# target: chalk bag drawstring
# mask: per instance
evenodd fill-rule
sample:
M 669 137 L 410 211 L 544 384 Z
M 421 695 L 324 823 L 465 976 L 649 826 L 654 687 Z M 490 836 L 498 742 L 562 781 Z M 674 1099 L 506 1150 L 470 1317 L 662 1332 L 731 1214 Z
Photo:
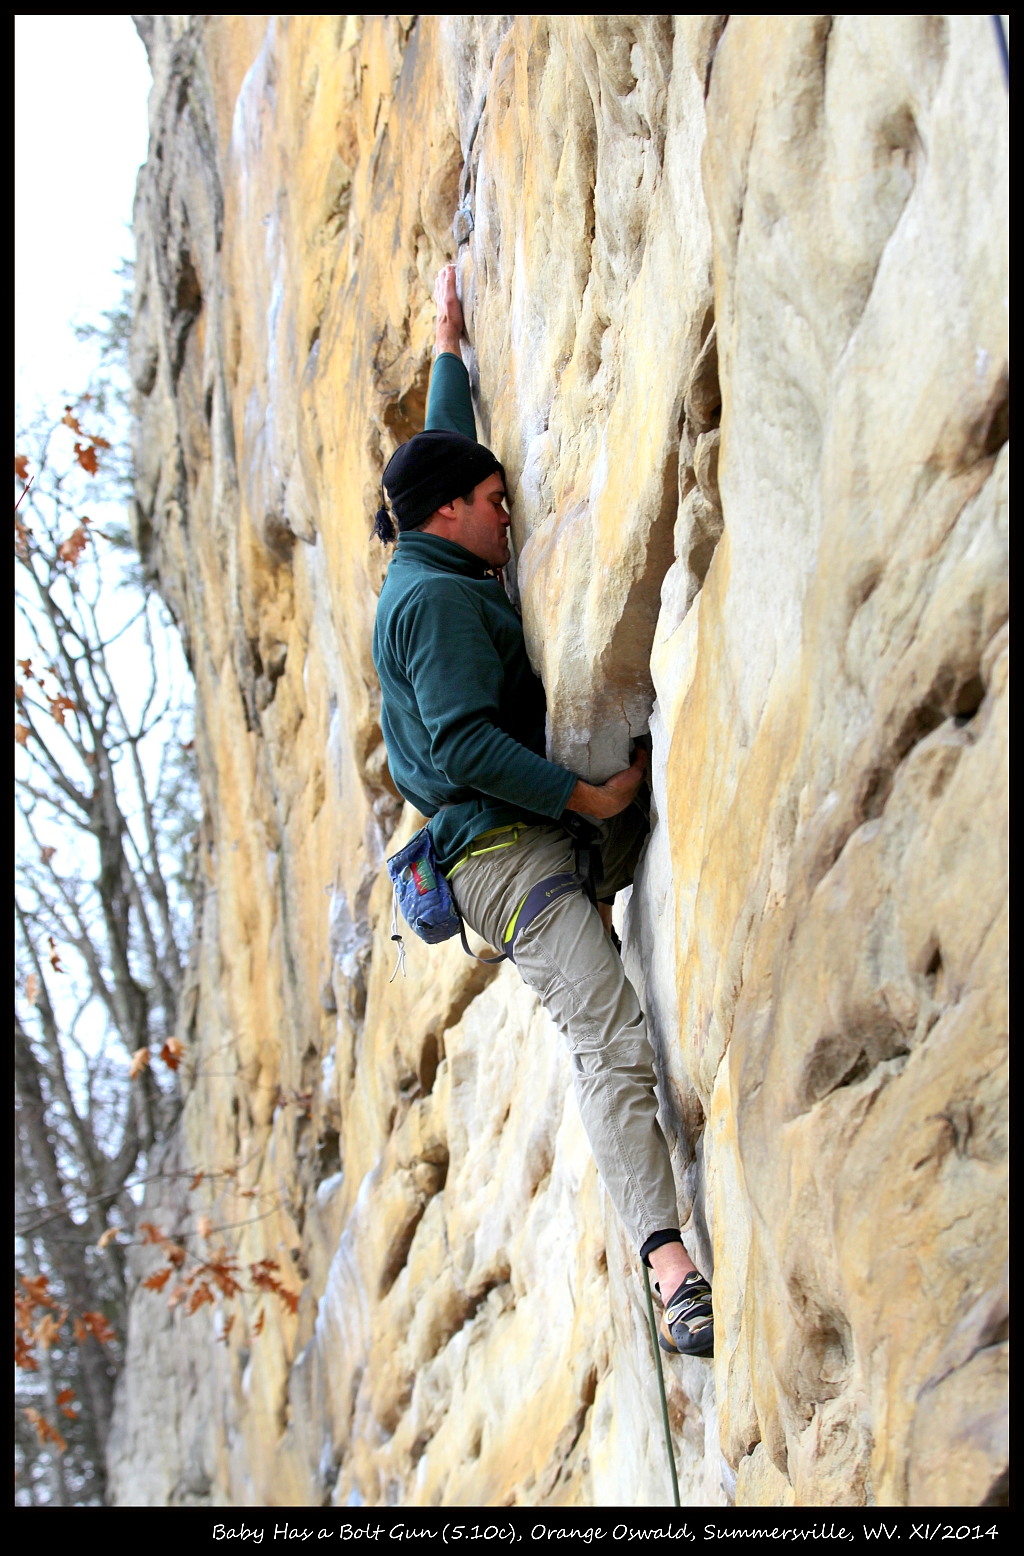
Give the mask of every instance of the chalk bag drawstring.
M 398 896 L 397 885 L 393 889 L 393 908 L 391 930 L 391 940 L 397 943 L 398 950 L 395 968 L 388 983 L 393 982 L 400 968 L 403 976 L 407 976 L 405 966 L 405 951 L 403 935 L 399 932 L 398 919 Z

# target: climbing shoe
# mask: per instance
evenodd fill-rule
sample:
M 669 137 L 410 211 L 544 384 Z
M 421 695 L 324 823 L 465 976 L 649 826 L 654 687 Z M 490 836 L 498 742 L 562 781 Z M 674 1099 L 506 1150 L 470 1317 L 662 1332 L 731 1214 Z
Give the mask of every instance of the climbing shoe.
M 698 1271 L 694 1270 L 686 1278 L 664 1308 L 658 1324 L 660 1346 L 665 1352 L 705 1357 L 713 1356 L 714 1337 L 711 1285 Z

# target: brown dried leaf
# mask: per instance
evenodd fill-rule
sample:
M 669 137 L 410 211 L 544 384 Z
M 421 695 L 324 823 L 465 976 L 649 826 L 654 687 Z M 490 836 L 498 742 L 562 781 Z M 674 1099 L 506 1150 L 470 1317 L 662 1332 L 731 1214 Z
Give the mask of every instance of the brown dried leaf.
M 41 857 L 44 863 L 48 864 L 55 855 L 57 850 L 54 846 L 46 845 L 41 850 Z
M 213 1230 L 213 1225 L 210 1218 L 204 1214 L 199 1217 L 197 1224 L 197 1234 L 204 1239 L 208 1239 Z
M 186 1316 L 192 1316 L 203 1305 L 208 1303 L 212 1305 L 215 1299 L 213 1292 L 208 1283 L 204 1281 L 198 1284 L 189 1299 L 186 1309 Z
M 175 1072 L 180 1065 L 185 1051 L 183 1044 L 176 1038 L 172 1037 L 167 1040 L 160 1052 L 160 1057 L 168 1067 Z
M 58 547 L 58 557 L 70 566 L 76 566 L 88 543 L 89 537 L 86 526 L 91 522 L 88 518 L 83 518 L 77 528 L 72 532 L 71 536 Z M 93 469 L 91 473 L 95 473 L 96 462 L 94 453 L 92 459 Z M 85 463 L 80 456 L 79 463 Z M 86 450 L 90 455 L 92 450 Z
M 254 1287 L 274 1293 L 290 1312 L 296 1313 L 300 1297 L 286 1288 L 274 1272 L 279 1268 L 275 1260 L 265 1259 L 250 1265 L 250 1278 Z
M 252 1331 L 254 1336 L 259 1336 L 263 1331 L 265 1320 L 265 1311 L 261 1308 L 254 1323 Z
M 223 1295 L 230 1298 L 242 1290 L 242 1286 L 237 1279 L 238 1267 L 233 1258 L 224 1248 L 204 1266 Z
M 93 1335 L 100 1344 L 106 1344 L 116 1338 L 116 1332 L 103 1313 L 97 1311 L 84 1311 L 81 1316 L 81 1321 L 86 1330 Z
M 226 1343 L 228 1339 L 235 1320 L 235 1315 L 231 1314 L 226 1320 L 221 1334 L 217 1338 L 218 1342 Z
M 41 1345 L 43 1349 L 48 1351 L 51 1346 L 59 1338 L 60 1325 L 56 1318 L 50 1313 L 45 1313 L 35 1326 L 34 1336 L 37 1343 Z
M 111 1244 L 116 1238 L 120 1229 L 116 1227 L 108 1227 L 101 1235 L 97 1243 L 97 1248 L 102 1251 Z
M 57 1429 L 52 1426 L 38 1410 L 28 1406 L 23 1413 L 35 1428 L 40 1445 L 44 1445 L 48 1442 L 53 1442 L 58 1452 L 64 1452 L 67 1446 L 66 1442 Z
M 40 1306 L 55 1309 L 58 1303 L 48 1294 L 48 1278 L 44 1273 L 32 1278 L 22 1275 L 20 1280 L 34 1306 Z
M 64 727 L 66 712 L 78 712 L 75 703 L 62 692 L 53 697 L 48 697 L 51 715 L 60 726 Z
M 28 456 L 23 455 L 16 455 L 14 463 L 16 477 L 23 485 L 28 483 Z
M 15 739 L 17 743 L 23 746 L 27 744 L 28 737 L 30 732 L 28 727 L 16 721 L 15 728 Z
M 76 442 L 74 446 L 74 454 L 78 464 L 89 474 L 94 475 L 98 472 L 98 462 L 95 450 L 91 443 L 83 444 Z
M 134 1080 L 150 1065 L 150 1049 L 144 1046 L 134 1052 L 129 1069 L 129 1079 Z
M 155 1271 L 142 1282 L 143 1288 L 154 1291 L 161 1292 L 173 1273 L 173 1268 L 169 1265 Z
M 205 1175 L 204 1170 L 197 1170 L 189 1185 L 189 1192 L 194 1191 L 201 1183 Z
M 39 993 L 39 981 L 35 972 L 31 972 L 26 979 L 25 988 L 25 997 L 30 1005 L 35 1006 Z
M 26 1340 L 25 1336 L 16 1328 L 15 1335 L 15 1365 L 23 1370 L 38 1370 L 38 1364 L 31 1351 L 31 1342 Z

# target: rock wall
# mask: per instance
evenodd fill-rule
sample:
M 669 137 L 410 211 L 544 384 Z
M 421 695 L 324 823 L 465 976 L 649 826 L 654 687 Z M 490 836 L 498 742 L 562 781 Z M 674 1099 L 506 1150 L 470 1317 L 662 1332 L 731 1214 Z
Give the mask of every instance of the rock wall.
M 166 1229 L 195 1237 L 200 1214 L 227 1228 L 243 1261 L 276 1258 L 299 1310 L 249 1299 L 189 1316 L 138 1286 L 112 1449 L 113 1498 L 121 1504 L 646 1504 L 671 1500 L 638 1267 L 596 1179 L 556 1031 L 510 965 L 495 974 L 449 946 L 409 945 L 408 978 L 391 981 L 390 898 L 381 860 L 419 824 L 389 781 L 369 639 L 386 557 L 369 535 L 383 461 L 424 420 L 437 268 L 457 255 L 479 428 L 510 474 L 518 595 L 531 654 L 548 687 L 551 755 L 597 781 L 623 765 L 630 737 L 651 731 L 656 820 L 635 888 L 617 904 L 627 964 L 651 1017 L 688 1248 L 716 1281 L 716 1358 L 670 1364 L 670 1407 L 684 1503 L 972 1505 L 1006 1498 L 1004 1278 L 1008 435 L 1006 90 L 988 17 L 138 17 L 154 70 L 150 151 L 136 202 L 137 540 L 180 624 L 196 677 L 205 880 L 186 1017 L 187 1105 L 149 1211 Z

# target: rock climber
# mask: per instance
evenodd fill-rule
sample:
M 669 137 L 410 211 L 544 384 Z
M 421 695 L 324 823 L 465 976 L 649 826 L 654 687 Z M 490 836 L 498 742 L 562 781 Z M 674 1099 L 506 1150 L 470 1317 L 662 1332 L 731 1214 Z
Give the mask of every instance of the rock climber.
M 628 769 L 594 785 L 545 758 L 545 693 L 528 660 L 521 623 L 503 585 L 501 570 L 510 559 L 504 471 L 493 453 L 477 442 L 469 379 L 459 348 L 464 326 L 453 265 L 438 276 L 436 344 L 424 431 L 397 448 L 384 473 L 375 532 L 384 543 L 398 542 L 379 599 L 372 650 L 382 689 L 382 727 L 391 773 L 398 791 L 429 820 L 434 852 L 465 922 L 494 948 L 514 944 L 514 962 L 568 1041 L 576 1097 L 601 1178 L 663 1300 L 658 1336 L 665 1351 L 708 1356 L 713 1350 L 712 1290 L 683 1249 L 668 1146 L 657 1118 L 656 1078 L 645 1018 L 612 938 L 611 904 L 616 892 L 630 883 L 649 824 L 644 749 L 638 747 Z M 580 888 L 561 895 L 517 933 L 515 919 L 532 887 L 574 870 L 582 817 L 599 839 L 594 900 Z

